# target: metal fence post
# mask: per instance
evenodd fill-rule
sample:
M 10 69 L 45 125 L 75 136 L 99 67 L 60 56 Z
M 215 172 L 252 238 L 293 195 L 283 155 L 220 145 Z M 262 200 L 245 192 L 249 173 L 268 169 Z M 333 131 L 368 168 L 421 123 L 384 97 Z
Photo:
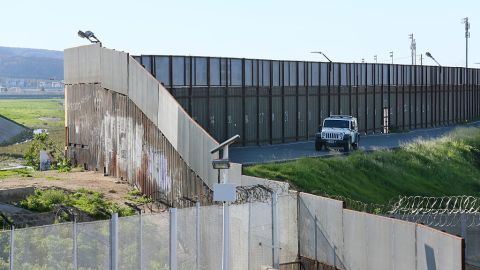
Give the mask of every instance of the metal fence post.
M 230 243 L 230 205 L 228 202 L 224 202 L 223 205 L 223 255 L 222 266 L 222 270 L 228 270 L 229 268 Z
M 196 202 L 196 269 L 199 270 L 200 268 L 200 202 Z
M 314 221 L 314 230 L 315 228 L 314 235 L 314 243 L 315 257 L 314 255 L 315 261 L 315 265 L 317 265 L 318 259 L 317 255 L 318 253 L 318 245 L 317 241 L 318 237 L 317 235 L 318 227 L 318 219 L 316 215 L 315 214 Z
M 113 213 L 111 218 L 110 229 L 110 242 L 111 262 L 111 267 L 109 267 L 113 270 L 117 270 L 118 268 L 118 213 Z
M 10 236 L 10 259 L 10 268 L 8 269 L 13 270 L 14 268 L 14 233 L 15 229 L 13 224 L 11 227 Z
M 278 230 L 278 194 L 275 192 L 273 192 L 272 197 L 272 252 L 273 268 L 278 269 L 279 269 L 279 254 L 278 249 L 279 251 Z
M 169 262 L 170 270 L 176 270 L 177 268 L 177 215 L 177 209 L 175 208 L 171 208 L 170 211 L 170 234 L 169 251 L 170 249 L 169 256 Z
M 76 270 L 77 270 L 78 266 L 77 259 L 77 225 L 76 220 L 74 215 L 73 226 L 73 231 L 72 235 L 73 241 L 73 269 Z
M 248 250 L 247 263 L 247 270 L 251 270 L 250 252 L 251 250 L 251 210 L 251 202 L 249 202 L 248 205 L 248 224 L 247 239 L 248 237 L 247 244 Z
M 139 236 L 139 252 L 140 266 L 140 270 L 142 270 L 144 269 L 143 254 L 143 222 L 142 213 L 140 210 L 139 219 L 139 231 L 140 229 Z
M 461 232 L 463 239 L 464 237 L 465 245 L 467 242 L 467 214 L 465 213 L 461 213 Z

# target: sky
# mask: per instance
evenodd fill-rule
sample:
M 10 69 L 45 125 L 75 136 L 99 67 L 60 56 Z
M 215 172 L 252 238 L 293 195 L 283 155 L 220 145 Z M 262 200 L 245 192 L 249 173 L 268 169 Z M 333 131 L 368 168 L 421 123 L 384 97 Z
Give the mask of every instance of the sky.
M 465 66 L 465 29 L 460 19 L 468 16 L 471 24 L 469 44 L 469 66 L 480 68 L 480 51 L 480 0 L 400 0 L 394 1 L 360 0 L 244 0 L 240 1 L 200 0 L 195 1 L 179 0 L 139 0 L 135 1 L 117 0 L 81 0 L 77 1 L 61 0 L 2 0 L 2 26 L 0 30 L 0 46 L 34 48 L 57 50 L 87 44 L 88 40 L 77 37 L 78 30 L 91 30 L 103 42 L 103 46 L 135 54 L 159 54 L 192 55 L 271 59 L 326 61 L 321 55 L 309 53 L 313 51 L 323 51 L 333 62 L 374 62 L 374 54 L 380 62 L 391 63 L 389 52 L 393 51 L 394 63 L 411 64 L 409 34 L 413 33 L 417 44 L 418 64 L 421 55 L 428 51 L 444 66 Z M 430 59 L 424 59 L 425 65 L 435 65 Z

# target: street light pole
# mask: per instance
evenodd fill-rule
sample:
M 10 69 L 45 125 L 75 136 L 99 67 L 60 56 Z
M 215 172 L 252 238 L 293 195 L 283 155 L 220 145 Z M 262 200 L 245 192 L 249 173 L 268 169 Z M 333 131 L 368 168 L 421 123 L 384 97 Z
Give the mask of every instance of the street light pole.
M 409 37 L 411 41 L 411 45 L 410 45 L 412 60 L 412 65 L 416 65 L 416 39 L 415 41 L 413 33 L 409 35 Z
M 221 201 L 223 205 L 223 227 L 222 234 L 223 238 L 222 251 L 222 270 L 229 270 L 230 260 L 230 202 L 234 202 L 236 198 L 236 189 L 234 185 L 226 183 L 228 180 L 226 175 L 224 175 L 222 183 L 214 184 L 213 201 L 219 202 Z M 230 145 L 236 142 L 240 137 L 239 135 L 235 135 L 210 151 L 211 155 L 219 152 L 218 157 L 220 158 L 212 160 L 213 169 L 217 169 L 220 175 L 220 170 L 227 170 L 227 174 L 230 167 L 230 163 L 228 150 Z
M 466 68 L 468 68 L 468 38 L 470 38 L 470 34 L 469 30 L 470 28 L 470 24 L 468 20 L 468 17 L 464 18 L 463 17 L 462 23 L 465 24 L 465 29 L 466 47 Z
M 390 54 L 390 56 L 392 64 L 394 63 L 393 60 L 393 51 L 391 51 Z
M 432 56 L 430 52 L 426 52 L 426 54 L 425 52 L 426 56 L 430 58 L 437 63 L 438 66 L 441 66 L 437 60 Z
M 322 55 L 331 63 L 332 62 L 323 52 L 319 51 L 314 51 L 310 53 L 314 53 Z

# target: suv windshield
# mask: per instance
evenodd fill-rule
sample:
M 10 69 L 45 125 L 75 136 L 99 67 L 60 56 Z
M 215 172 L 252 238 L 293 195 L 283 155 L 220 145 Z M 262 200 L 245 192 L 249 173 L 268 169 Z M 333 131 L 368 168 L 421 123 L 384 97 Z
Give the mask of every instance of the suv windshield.
M 349 121 L 341 120 L 325 120 L 324 123 L 324 127 L 333 128 L 349 128 Z

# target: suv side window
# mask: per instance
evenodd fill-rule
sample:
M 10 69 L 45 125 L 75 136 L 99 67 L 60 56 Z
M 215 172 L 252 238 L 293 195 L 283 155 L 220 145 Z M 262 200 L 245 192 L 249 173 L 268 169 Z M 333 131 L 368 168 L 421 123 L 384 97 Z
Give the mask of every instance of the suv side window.
M 353 121 L 350 122 L 351 130 L 355 130 L 355 122 Z

